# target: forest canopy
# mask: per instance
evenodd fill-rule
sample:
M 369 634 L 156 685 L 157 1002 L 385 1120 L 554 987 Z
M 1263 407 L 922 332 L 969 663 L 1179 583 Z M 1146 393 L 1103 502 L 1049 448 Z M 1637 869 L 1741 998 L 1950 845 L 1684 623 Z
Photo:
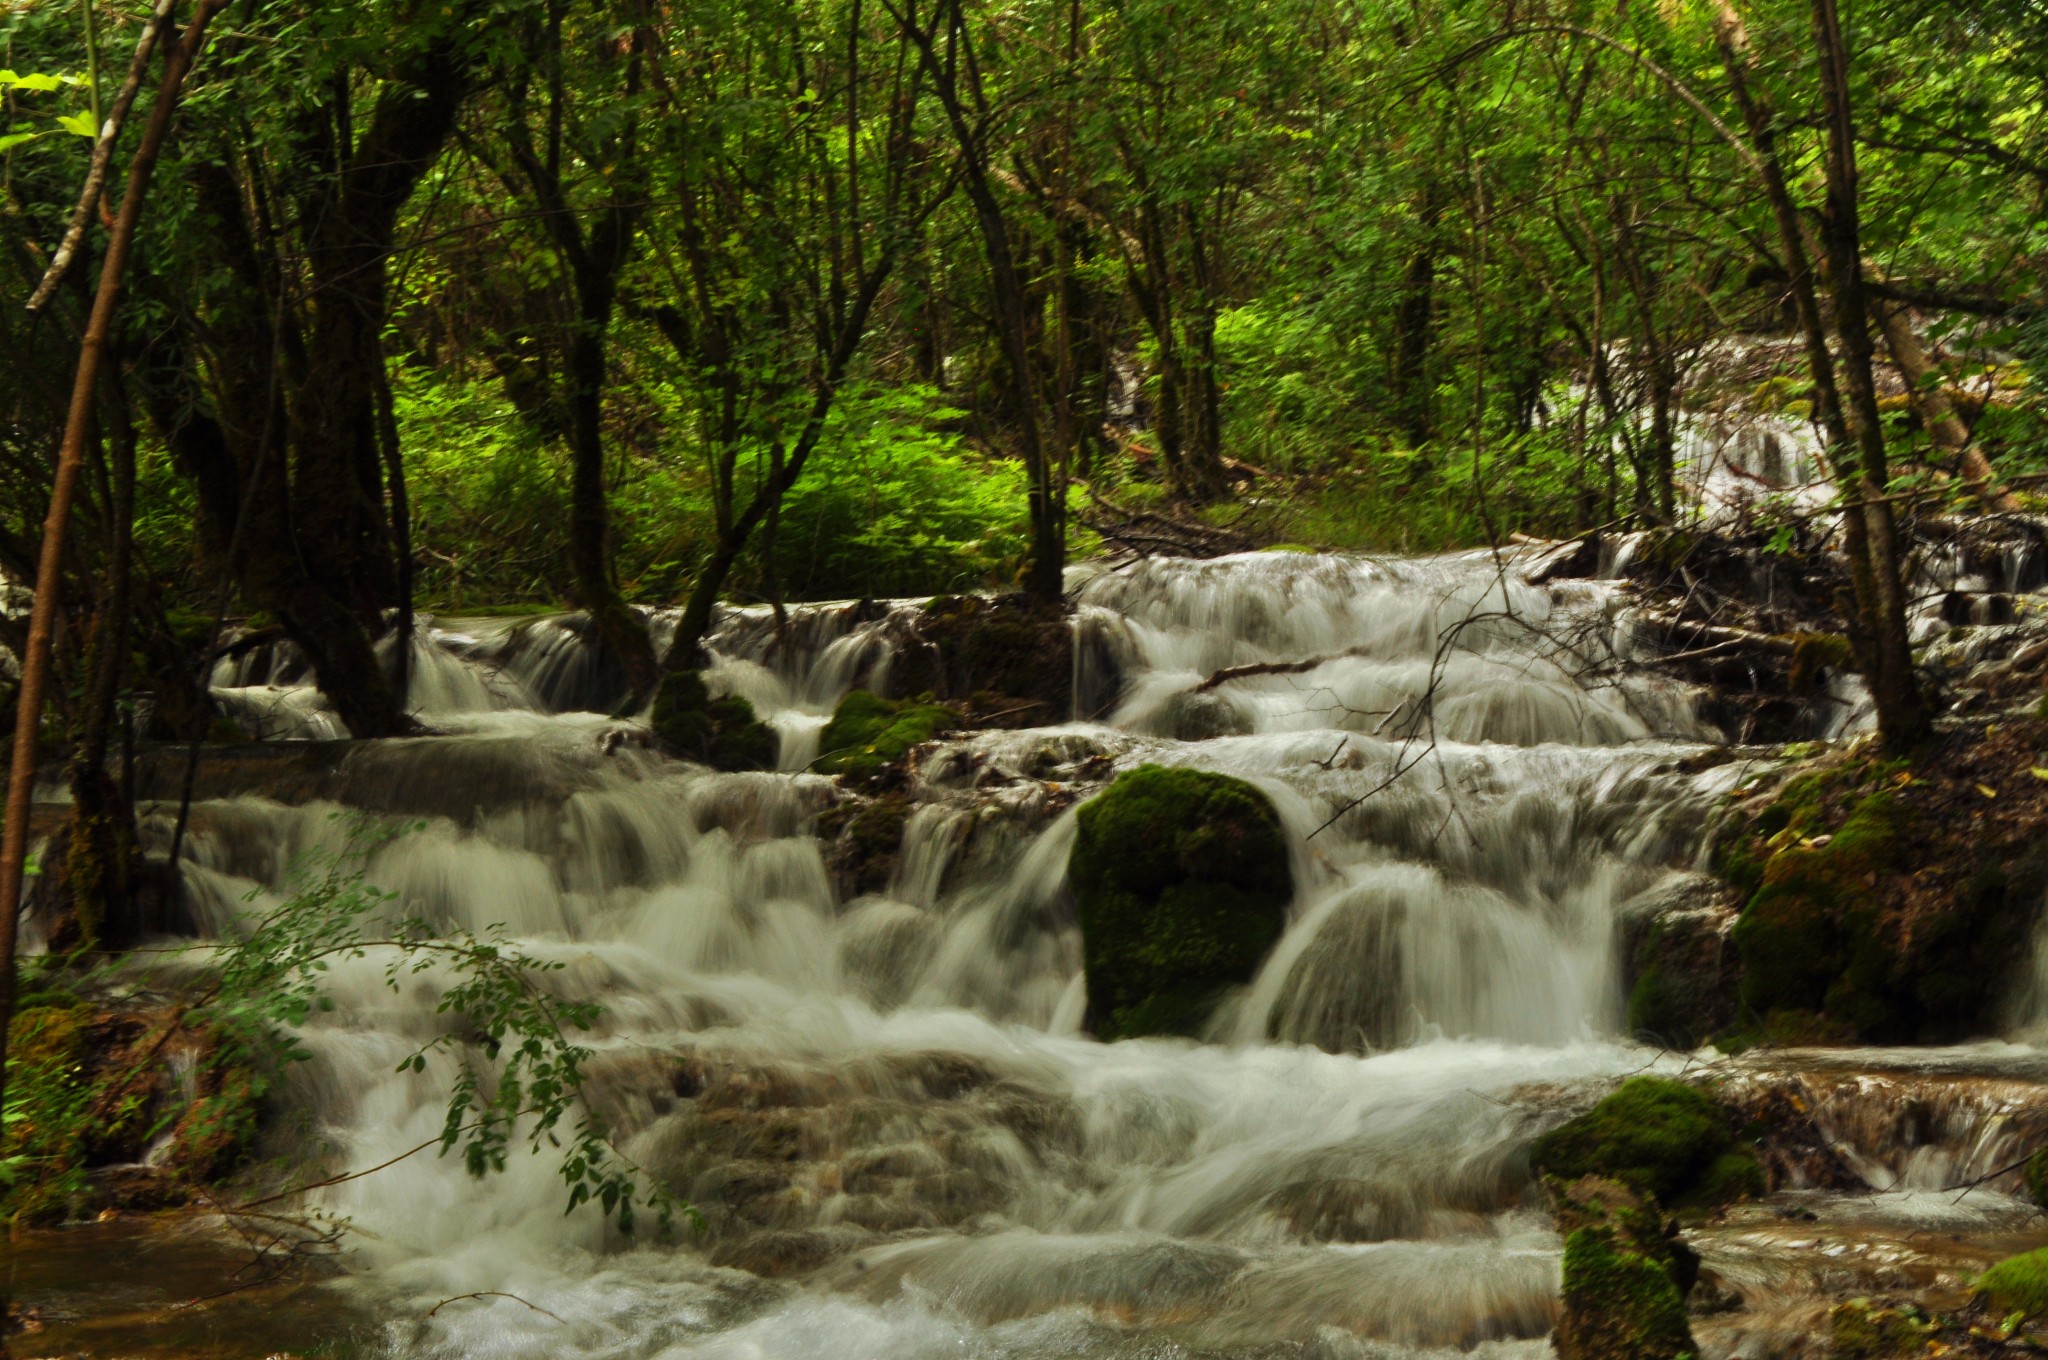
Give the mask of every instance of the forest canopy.
M 171 103 L 95 390 L 57 654 L 80 687 L 110 608 L 130 633 L 110 691 L 146 697 L 158 736 L 208 722 L 190 655 L 236 619 L 290 638 L 358 736 L 406 730 L 403 678 L 376 660 L 376 640 L 415 612 L 535 605 L 582 609 L 642 695 L 692 664 L 718 604 L 999 589 L 1055 598 L 1064 561 L 1159 524 L 1224 543 L 1422 550 L 1682 519 L 1688 441 L 1716 413 L 1765 412 L 1874 453 L 1873 515 L 1890 478 L 1935 497 L 2021 494 L 2048 461 L 2038 373 L 2047 356 L 2047 13 L 2035 0 L 1619 4 L 1127 3 L 949 0 L 460 0 L 447 4 L 15 2 L 0 16 L 0 342 L 11 359 L 0 417 L 0 570 L 30 583 L 77 354 L 140 128 Z M 684 605 L 677 643 L 657 652 L 642 607 Z M 175 89 L 154 65 L 206 26 Z M 1856 395 L 1872 351 L 1894 388 Z

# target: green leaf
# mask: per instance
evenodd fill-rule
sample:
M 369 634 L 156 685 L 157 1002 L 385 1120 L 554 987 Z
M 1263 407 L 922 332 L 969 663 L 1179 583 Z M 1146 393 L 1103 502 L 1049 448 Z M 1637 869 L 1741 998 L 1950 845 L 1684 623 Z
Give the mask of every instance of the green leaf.
M 99 129 L 90 112 L 61 116 L 56 120 L 64 129 L 78 135 L 90 138 L 98 138 Z

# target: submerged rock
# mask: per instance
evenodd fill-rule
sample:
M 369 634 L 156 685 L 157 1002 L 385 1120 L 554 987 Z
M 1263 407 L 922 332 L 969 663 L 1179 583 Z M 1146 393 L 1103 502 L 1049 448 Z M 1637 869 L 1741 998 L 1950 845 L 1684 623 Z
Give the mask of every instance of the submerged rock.
M 1069 871 L 1082 926 L 1088 983 L 1090 1027 L 1102 1039 L 1193 1032 L 1226 989 L 1249 981 L 1282 932 L 1293 885 L 1287 843 L 1277 814 L 1263 793 L 1245 781 L 1205 771 L 1144 766 L 1119 778 L 1108 791 L 1081 807 Z

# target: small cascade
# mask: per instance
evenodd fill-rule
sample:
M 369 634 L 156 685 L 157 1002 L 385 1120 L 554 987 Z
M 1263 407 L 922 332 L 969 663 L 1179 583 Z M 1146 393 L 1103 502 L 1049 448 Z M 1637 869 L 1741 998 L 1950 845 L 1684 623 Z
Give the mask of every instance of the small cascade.
M 1743 777 L 1686 687 L 1636 669 L 1630 599 L 1610 581 L 1541 583 L 1537 549 L 1399 560 L 1285 553 L 1075 569 L 1072 721 L 954 737 L 923 752 L 899 793 L 893 860 L 861 876 L 837 859 L 847 793 L 807 768 L 834 703 L 854 686 L 885 688 L 918 602 L 725 610 L 708 639 L 710 688 L 744 696 L 783 734 L 781 771 L 723 775 L 661 757 L 622 707 L 624 688 L 581 617 L 423 620 L 410 661 L 412 699 L 437 737 L 321 745 L 193 808 L 185 875 L 205 931 L 230 937 L 280 900 L 295 861 L 348 847 L 362 825 L 408 828 L 368 851 L 364 876 L 436 929 L 502 933 L 556 970 L 547 985 L 604 1007 L 585 1097 L 627 1155 L 700 1210 L 704 1222 L 676 1244 L 627 1243 L 586 1206 L 564 1218 L 556 1168 L 522 1153 L 484 1180 L 424 1155 L 319 1192 L 319 1207 L 353 1221 L 351 1298 L 405 1317 L 452 1296 L 480 1296 L 386 1335 L 392 1356 L 978 1355 L 1119 1357 L 1142 1353 L 1406 1355 L 1477 1346 L 1534 1360 L 1555 1318 L 1559 1249 L 1526 1167 L 1529 1139 L 1584 1105 L 1580 1094 L 1661 1061 L 1621 1039 L 1623 923 L 1694 870 L 1708 811 Z M 1254 980 L 1218 1012 L 1208 1042 L 1088 1038 L 1081 938 L 1065 875 L 1080 801 L 1145 762 L 1230 772 L 1269 794 L 1291 844 L 1295 893 L 1284 934 Z M 375 1165 L 439 1135 L 454 1054 L 402 1073 L 397 1063 L 439 1028 L 446 979 L 427 969 L 390 991 L 378 951 L 334 966 L 331 1009 L 309 1020 L 287 1098 L 337 1168 Z M 1731 1076 L 1813 1105 L 1819 1193 L 1930 1191 L 1987 1170 L 2036 1128 L 2033 1077 L 1952 1082 L 1952 1100 L 1906 1069 L 1850 1074 L 1812 1067 Z M 285 646 L 224 660 L 215 692 L 306 737 L 339 735 Z M 1732 1245 L 1721 1252 L 1731 1289 L 1745 1278 Z

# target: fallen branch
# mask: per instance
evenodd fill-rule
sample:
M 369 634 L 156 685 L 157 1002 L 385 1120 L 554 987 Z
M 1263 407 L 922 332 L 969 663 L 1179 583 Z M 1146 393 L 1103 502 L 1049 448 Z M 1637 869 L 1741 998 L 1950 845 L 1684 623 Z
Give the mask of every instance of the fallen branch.
M 1207 693 L 1229 682 L 1254 676 L 1297 674 L 1311 671 L 1331 661 L 1345 657 L 1363 655 L 1365 649 L 1351 649 L 1344 652 L 1287 662 L 1253 663 L 1220 669 L 1193 688 L 1192 693 Z

